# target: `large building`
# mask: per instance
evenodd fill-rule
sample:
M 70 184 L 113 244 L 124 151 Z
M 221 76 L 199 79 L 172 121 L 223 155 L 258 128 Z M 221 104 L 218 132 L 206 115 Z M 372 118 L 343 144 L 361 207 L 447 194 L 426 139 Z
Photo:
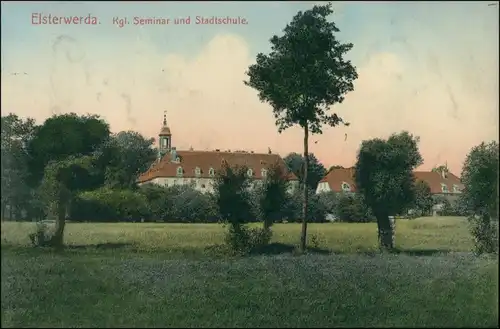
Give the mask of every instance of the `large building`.
M 159 134 L 158 158 L 147 171 L 138 177 L 138 185 L 151 183 L 163 186 L 186 185 L 191 185 L 196 189 L 203 192 L 213 192 L 212 183 L 218 170 L 220 170 L 224 163 L 230 166 L 238 165 L 248 167 L 247 175 L 258 182 L 265 178 L 268 171 L 269 166 L 276 164 L 283 166 L 284 170 L 287 172 L 286 166 L 282 158 L 277 154 L 272 154 L 270 151 L 266 154 L 243 151 L 222 151 L 218 149 L 212 151 L 178 150 L 172 146 L 172 134 L 170 129 L 167 124 L 166 115 L 164 115 L 163 122 L 163 126 Z M 290 190 L 293 190 L 298 184 L 298 178 L 292 173 L 287 173 L 290 182 Z
M 450 200 L 451 201 L 456 199 L 460 194 L 464 186 L 458 177 L 447 170 L 440 171 L 415 171 L 414 173 L 416 180 L 420 180 L 425 182 L 429 185 L 432 195 L 441 195 Z M 316 192 L 318 193 L 331 191 L 336 192 L 349 192 L 354 193 L 356 192 L 356 188 L 354 180 L 354 168 L 338 168 L 330 170 L 320 182 L 318 185 Z

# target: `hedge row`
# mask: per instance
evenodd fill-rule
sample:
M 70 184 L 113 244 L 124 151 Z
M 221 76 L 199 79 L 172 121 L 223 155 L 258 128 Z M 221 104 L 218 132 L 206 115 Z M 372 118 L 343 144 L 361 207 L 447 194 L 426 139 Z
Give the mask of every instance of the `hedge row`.
M 175 186 L 167 188 L 151 185 L 142 187 L 137 190 L 116 190 L 105 188 L 79 194 L 72 203 L 69 218 L 74 221 L 103 222 L 114 222 L 121 221 L 126 222 L 149 221 L 196 223 L 212 223 L 218 221 L 218 213 L 211 195 L 202 193 L 188 186 Z M 336 221 L 355 222 L 366 222 L 375 220 L 359 197 L 352 195 L 337 195 L 330 193 L 315 194 L 311 191 L 308 210 L 310 222 L 325 222 L 332 214 Z M 302 191 L 298 190 L 291 194 L 283 208 L 281 221 L 294 222 L 299 221 L 302 217 L 302 206 L 303 196 Z M 254 221 L 258 221 L 257 215 Z M 254 213 L 258 213 L 257 208 Z

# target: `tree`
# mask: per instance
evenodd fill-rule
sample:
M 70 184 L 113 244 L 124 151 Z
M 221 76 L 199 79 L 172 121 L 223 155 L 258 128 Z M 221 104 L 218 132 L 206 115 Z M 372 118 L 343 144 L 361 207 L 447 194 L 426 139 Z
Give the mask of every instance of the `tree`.
M 287 178 L 287 174 L 284 169 L 280 164 L 274 164 L 268 168 L 267 175 L 263 181 L 263 183 L 259 192 L 259 206 L 264 226 L 264 230 L 269 230 L 273 223 L 282 218 L 284 208 L 286 205 L 288 195 L 287 194 L 289 183 Z
M 363 141 L 357 156 L 357 162 L 355 168 L 355 178 L 357 190 L 364 196 L 365 203 L 369 206 L 377 220 L 380 246 L 385 249 L 390 249 L 394 248 L 393 235 L 393 228 L 389 218 L 390 215 L 395 215 L 405 210 L 414 202 L 415 194 L 413 170 L 423 162 L 417 146 L 419 139 L 406 132 L 391 135 L 387 140 L 375 139 Z
M 344 167 L 339 165 L 332 165 L 328 170 L 329 173 L 331 170 L 338 169 L 344 169 Z
M 424 181 L 418 180 L 415 184 L 415 197 L 414 206 L 420 213 L 424 214 L 429 215 L 432 209 L 434 202 L 431 192 L 430 186 Z
M 55 218 L 56 222 L 55 232 L 48 244 L 54 246 L 63 246 L 63 237 L 66 217 L 70 210 L 71 203 L 76 193 L 88 187 L 90 167 L 93 159 L 90 156 L 78 157 L 73 156 L 60 161 L 52 161 L 46 166 L 40 189 L 45 197 L 45 203 L 47 207 L 47 213 Z
M 237 229 L 243 224 L 249 221 L 252 216 L 251 206 L 249 202 L 249 192 L 251 183 L 247 173 L 247 168 L 244 166 L 238 166 L 230 167 L 226 162 L 217 173 L 213 183 L 214 197 L 222 221 L 231 225 Z
M 307 174 L 307 184 L 309 188 L 315 191 L 319 182 L 324 176 L 327 173 L 325 168 L 314 155 L 313 153 L 309 153 L 309 158 Z M 299 180 L 300 184 L 304 184 L 304 175 L 305 158 L 301 155 L 297 153 L 289 153 L 284 159 L 285 162 L 289 170 L 295 174 Z
M 33 138 L 28 145 L 28 152 L 30 157 L 29 166 L 32 176 L 30 181 L 33 186 L 37 186 L 43 176 L 45 167 L 50 161 L 59 161 L 71 156 L 91 155 L 108 137 L 110 133 L 108 124 L 98 116 L 94 115 L 87 115 L 79 116 L 73 112 L 69 114 L 55 115 L 49 118 L 40 126 L 36 127 Z
M 250 201 L 250 193 L 251 182 L 245 166 L 238 166 L 230 167 L 227 163 L 223 163 L 220 170 L 216 174 L 213 185 L 214 191 L 213 197 L 218 210 L 220 219 L 226 224 L 229 224 L 229 230 L 226 238 L 226 242 L 234 252 L 246 252 L 249 247 L 249 236 L 244 224 L 249 222 L 253 216 L 253 211 Z
M 463 167 L 461 176 L 462 182 L 465 186 L 461 199 L 472 223 L 476 249 L 477 253 L 485 253 L 498 252 L 498 228 L 495 227 L 495 223 L 498 223 L 498 209 L 499 205 L 498 192 L 499 160 L 499 147 L 498 142 L 493 141 L 487 144 L 483 142 L 479 145 L 473 148 L 467 156 Z
M 308 182 L 308 175 L 309 157 L 308 146 L 309 134 L 322 134 L 322 124 L 334 127 L 342 124 L 349 125 L 336 114 L 328 114 L 331 105 L 343 103 L 345 94 L 354 89 L 353 81 L 357 78 L 356 68 L 349 61 L 344 59 L 344 55 L 353 48 L 353 43 L 340 43 L 334 34 L 340 31 L 333 22 L 328 21 L 327 17 L 333 13 L 331 4 L 316 6 L 304 12 L 298 12 L 284 30 L 284 35 L 270 38 L 271 52 L 266 55 L 260 52 L 256 58 L 256 63 L 250 66 L 247 73 L 249 80 L 244 83 L 257 90 L 259 98 L 262 102 L 268 102 L 272 107 L 279 133 L 297 123 L 304 131 L 304 158 L 303 181 Z M 300 246 L 302 251 L 306 249 L 308 188 L 307 184 L 303 184 L 304 197 L 301 242 Z
M 123 131 L 109 137 L 97 150 L 95 153 L 98 165 L 104 176 L 104 183 L 108 186 L 114 188 L 130 188 L 135 186 L 138 175 L 146 171 L 155 159 L 157 153 L 153 147 L 154 139 L 147 139 L 137 132 L 131 131 Z
M 5 219 L 7 206 L 9 206 L 10 214 L 9 218 L 12 219 L 14 210 L 16 212 L 22 208 L 26 209 L 32 191 L 27 184 L 28 173 L 29 174 L 27 165 L 28 161 L 27 145 L 30 141 L 33 135 L 35 124 L 34 119 L 28 118 L 25 120 L 21 119 L 16 115 L 12 113 L 1 117 L 1 212 L 2 220 Z

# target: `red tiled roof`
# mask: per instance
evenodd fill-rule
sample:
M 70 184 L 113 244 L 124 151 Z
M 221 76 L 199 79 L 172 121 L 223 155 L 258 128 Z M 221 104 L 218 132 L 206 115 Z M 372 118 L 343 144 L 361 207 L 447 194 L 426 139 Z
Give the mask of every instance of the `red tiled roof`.
M 445 179 L 440 172 L 426 171 L 417 171 L 413 173 L 415 174 L 416 179 L 421 180 L 425 182 L 429 185 L 432 194 L 443 193 L 442 189 L 442 185 L 447 186 L 449 192 L 452 193 L 454 189 L 453 190 L 453 185 L 457 185 L 461 191 L 464 187 L 464 186 L 458 177 L 452 173 L 448 172 Z
M 446 186 L 451 194 L 454 190 L 453 186 L 456 185 L 462 190 L 464 186 L 457 176 L 448 172 L 445 179 L 440 172 L 415 171 L 414 174 L 416 179 L 424 181 L 429 185 L 432 194 L 436 194 L 443 193 L 442 188 L 442 184 Z M 330 189 L 335 192 L 342 192 L 342 183 L 344 182 L 350 185 L 352 192 L 356 192 L 354 177 L 354 168 L 339 168 L 337 169 L 333 169 L 325 175 L 325 177 L 319 182 L 328 182 Z
M 354 180 L 354 168 L 337 168 L 329 171 L 325 176 L 320 182 L 328 182 L 330 189 L 335 192 L 342 192 L 342 183 L 346 183 L 350 185 L 351 189 L 351 192 L 356 192 Z
M 223 161 L 226 161 L 230 166 L 237 165 L 244 165 L 253 170 L 253 178 L 262 180 L 261 169 L 266 168 L 275 163 L 278 163 L 286 168 L 284 161 L 278 154 L 265 154 L 242 152 L 197 151 L 176 151 L 177 156 L 180 158 L 180 162 L 173 162 L 170 154 L 165 155 L 160 161 L 154 163 L 149 170 L 139 176 L 137 181 L 141 183 L 149 181 L 155 178 L 164 177 L 177 177 L 177 171 L 178 167 L 182 167 L 183 171 L 183 178 L 210 178 L 209 171 L 211 167 L 216 171 L 220 169 Z M 290 180 L 296 180 L 298 179 L 291 171 L 288 175 Z M 196 168 L 200 168 L 201 171 L 199 176 L 196 175 Z

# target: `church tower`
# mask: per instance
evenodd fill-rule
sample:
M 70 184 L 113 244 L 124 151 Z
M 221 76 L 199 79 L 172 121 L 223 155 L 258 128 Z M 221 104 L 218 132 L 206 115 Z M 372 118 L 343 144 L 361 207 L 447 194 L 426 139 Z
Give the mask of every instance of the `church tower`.
M 160 159 L 166 154 L 170 152 L 171 148 L 171 139 L 172 135 L 171 134 L 170 129 L 167 124 L 166 113 L 166 111 L 164 111 L 163 124 L 163 126 L 159 134 L 159 149 L 158 147 L 159 152 L 158 156 Z

